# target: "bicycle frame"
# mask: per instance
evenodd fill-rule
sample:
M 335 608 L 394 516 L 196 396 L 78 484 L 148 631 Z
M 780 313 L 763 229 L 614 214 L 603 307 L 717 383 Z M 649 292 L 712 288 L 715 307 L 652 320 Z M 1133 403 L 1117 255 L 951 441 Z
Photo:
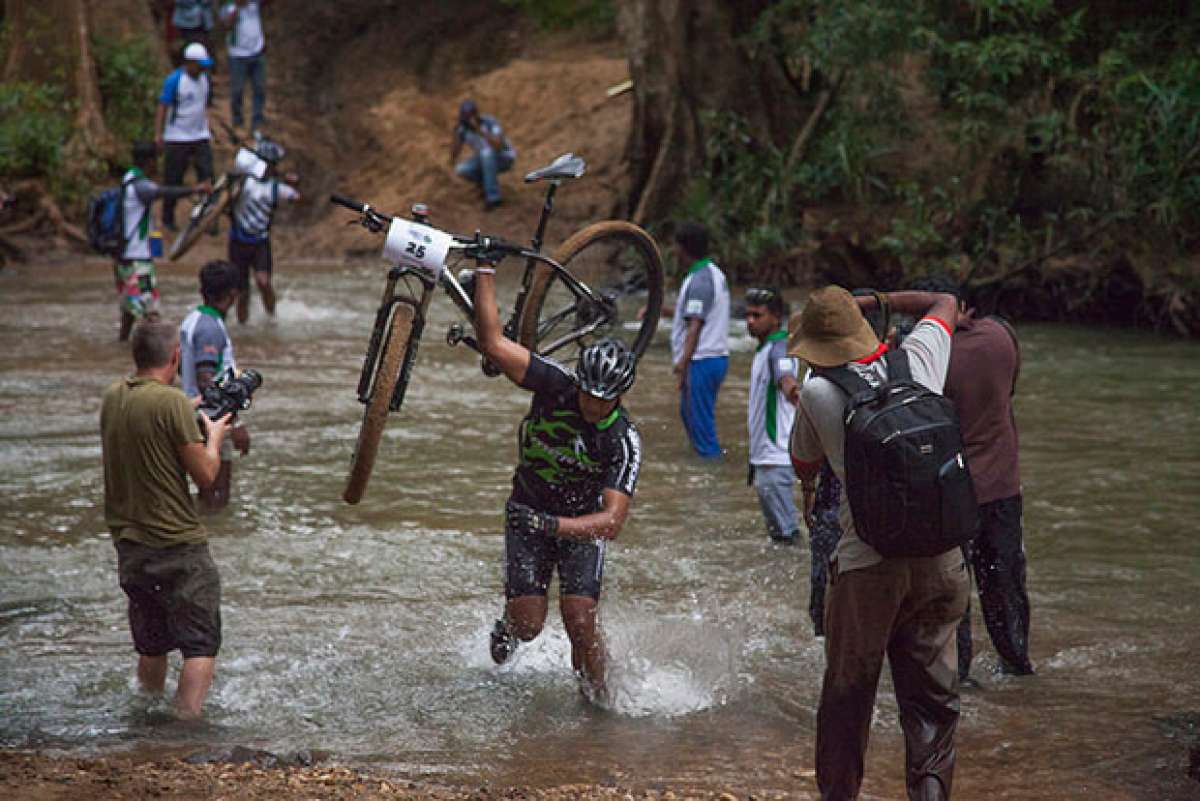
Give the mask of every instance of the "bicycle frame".
M 473 323 L 475 315 L 474 303 L 457 278 L 444 268 L 436 281 L 423 271 L 408 266 L 394 266 L 390 270 L 375 322 L 358 385 L 359 402 L 367 403 L 371 396 L 380 346 L 390 328 L 394 311 L 398 304 L 406 303 L 415 307 L 413 326 L 404 363 L 406 373 L 410 371 L 426 319 L 426 313 L 433 294 L 439 283 L 467 321 Z M 605 302 L 554 259 L 541 252 L 546 225 L 553 210 L 553 199 L 560 182 L 551 181 L 547 191 L 540 217 L 530 248 L 521 248 L 516 252 L 474 253 L 477 264 L 496 262 L 512 254 L 526 258 L 525 269 L 512 314 L 505 326 L 504 334 L 514 339 L 518 319 L 536 268 L 539 263 L 551 267 L 578 300 L 584 298 L 599 305 Z M 599 318 L 541 348 L 542 354 L 549 354 L 592 333 L 602 324 L 604 318 Z M 472 337 L 462 334 L 461 326 L 452 328 L 447 338 L 452 346 L 462 342 L 483 355 L 479 345 Z M 397 411 L 402 404 L 409 376 L 402 374 L 389 405 L 389 411 Z M 396 291 L 401 278 L 416 278 L 422 287 L 418 297 Z M 453 249 L 466 250 L 480 243 L 478 231 L 474 239 L 457 238 Z M 547 323 L 553 324 L 577 310 L 573 305 L 550 318 Z

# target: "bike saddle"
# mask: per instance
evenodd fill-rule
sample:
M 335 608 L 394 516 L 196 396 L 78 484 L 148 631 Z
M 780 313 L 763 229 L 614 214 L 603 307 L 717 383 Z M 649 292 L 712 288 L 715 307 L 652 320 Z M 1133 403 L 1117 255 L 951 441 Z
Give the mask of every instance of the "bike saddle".
M 567 178 L 577 178 L 583 175 L 586 169 L 586 164 L 583 159 L 571 153 L 567 153 L 560 156 L 550 164 L 526 174 L 523 180 L 527 183 L 531 183 L 544 180 L 561 180 Z

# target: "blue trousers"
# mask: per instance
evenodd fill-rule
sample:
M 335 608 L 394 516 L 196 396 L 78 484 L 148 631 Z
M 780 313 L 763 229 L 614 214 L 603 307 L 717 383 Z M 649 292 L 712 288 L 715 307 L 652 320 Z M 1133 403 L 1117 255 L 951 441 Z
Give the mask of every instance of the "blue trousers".
M 692 359 L 687 370 L 687 381 L 681 393 L 680 412 L 683 423 L 693 447 L 700 456 L 707 458 L 717 458 L 723 454 L 718 441 L 715 420 L 715 406 L 718 393 L 728 368 L 728 356 Z
M 234 127 L 240 127 L 243 123 L 243 92 L 245 81 L 249 78 L 252 88 L 252 127 L 258 129 L 264 121 L 265 93 L 265 54 L 261 54 L 248 58 L 230 57 L 230 86 L 232 119 Z
M 498 153 L 490 147 L 457 164 L 455 170 L 458 175 L 480 185 L 487 202 L 492 203 L 499 201 L 501 197 L 498 179 L 498 174 L 511 168 L 514 159 L 504 153 Z

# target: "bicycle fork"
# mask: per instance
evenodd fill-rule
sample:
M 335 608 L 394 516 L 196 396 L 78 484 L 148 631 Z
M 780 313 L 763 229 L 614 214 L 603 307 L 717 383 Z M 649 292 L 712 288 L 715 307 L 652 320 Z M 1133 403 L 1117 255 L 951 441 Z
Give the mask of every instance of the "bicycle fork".
M 395 293 L 398 279 L 410 271 L 400 267 L 394 267 L 389 271 L 388 279 L 376 317 L 358 385 L 358 400 L 364 404 L 369 402 L 374 390 L 374 378 L 383 344 L 389 337 L 396 307 L 405 304 L 414 307 L 413 321 L 402 364 L 401 375 L 389 404 L 389 411 L 396 412 L 401 407 L 425 323 L 426 313 L 433 291 L 433 286 L 421 276 L 422 292 L 419 300 Z

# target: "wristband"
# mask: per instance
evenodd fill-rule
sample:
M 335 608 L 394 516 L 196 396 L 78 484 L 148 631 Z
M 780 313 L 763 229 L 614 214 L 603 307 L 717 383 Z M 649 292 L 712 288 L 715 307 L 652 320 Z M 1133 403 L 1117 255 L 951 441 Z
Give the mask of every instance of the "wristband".
M 476 274 L 494 275 L 496 271 L 495 268 L 489 267 L 481 267 L 474 269 Z

